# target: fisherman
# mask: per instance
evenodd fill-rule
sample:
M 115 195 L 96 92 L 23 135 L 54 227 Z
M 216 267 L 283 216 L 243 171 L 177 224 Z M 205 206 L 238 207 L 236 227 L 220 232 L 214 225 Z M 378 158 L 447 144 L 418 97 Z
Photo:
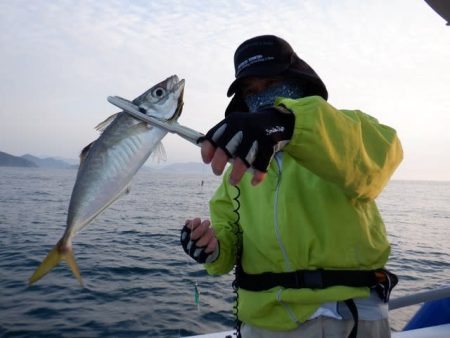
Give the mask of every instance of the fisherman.
M 235 78 L 226 95 L 234 96 L 225 111 L 225 119 L 212 128 L 201 141 L 201 154 L 204 162 L 210 164 L 214 173 L 219 176 L 225 171 L 223 181 L 210 201 L 211 221 L 197 218 L 187 220 L 181 232 L 181 242 L 185 252 L 204 265 L 210 275 L 226 274 L 235 267 L 237 294 L 236 314 L 241 324 L 238 333 L 245 337 L 390 337 L 388 303 L 390 291 L 397 282 L 396 276 L 384 269 L 390 250 L 385 228 L 375 202 L 403 157 L 401 145 L 395 130 L 379 123 L 376 119 L 358 110 L 339 110 L 327 102 L 328 95 L 326 87 L 315 71 L 304 61 L 298 57 L 288 42 L 276 36 L 264 35 L 245 40 L 237 49 L 234 56 Z M 225 170 L 228 160 L 233 164 Z

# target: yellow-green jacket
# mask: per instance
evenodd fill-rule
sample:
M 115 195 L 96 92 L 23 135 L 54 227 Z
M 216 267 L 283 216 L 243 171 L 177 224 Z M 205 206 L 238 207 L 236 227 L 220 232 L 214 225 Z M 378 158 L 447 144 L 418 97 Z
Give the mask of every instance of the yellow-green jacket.
M 256 187 L 251 185 L 251 173 L 246 173 L 240 184 L 239 211 L 242 232 L 242 266 L 245 272 L 252 274 L 267 272 L 285 272 L 303 269 L 368 270 L 384 267 L 390 253 L 384 225 L 374 200 L 379 194 L 402 159 L 402 149 L 394 129 L 378 123 L 376 119 L 359 111 L 337 110 L 318 95 L 295 100 L 279 98 L 276 104 L 283 104 L 296 115 L 293 137 L 284 149 L 280 160 L 276 157 L 269 165 L 267 178 Z M 336 286 L 323 289 L 287 289 L 276 287 L 260 293 L 239 289 L 239 319 L 254 326 L 275 330 L 290 330 L 309 318 L 322 303 L 369 296 L 369 289 Z M 223 182 L 210 202 L 211 220 L 220 245 L 220 255 L 215 262 L 204 265 L 210 274 L 224 274 L 232 270 L 235 262 L 237 239 L 235 225 L 236 215 L 233 211 L 238 204 L 232 199 L 237 196 L 237 189 L 227 183 L 230 171 L 226 171 Z

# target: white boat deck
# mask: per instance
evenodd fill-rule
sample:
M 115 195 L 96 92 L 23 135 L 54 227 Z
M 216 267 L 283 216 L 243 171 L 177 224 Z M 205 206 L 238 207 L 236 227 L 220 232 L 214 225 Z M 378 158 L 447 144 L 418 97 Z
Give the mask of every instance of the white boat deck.
M 441 338 L 450 337 L 450 324 L 445 324 L 441 325 L 413 330 L 406 331 L 396 332 L 392 334 L 392 338 Z
M 431 327 L 399 332 L 392 332 L 392 338 L 441 338 L 450 337 L 450 324 L 442 324 L 444 325 L 435 326 Z M 228 337 L 235 338 L 234 331 L 224 331 L 226 332 L 221 332 L 202 335 L 189 336 L 185 338 L 224 338 Z

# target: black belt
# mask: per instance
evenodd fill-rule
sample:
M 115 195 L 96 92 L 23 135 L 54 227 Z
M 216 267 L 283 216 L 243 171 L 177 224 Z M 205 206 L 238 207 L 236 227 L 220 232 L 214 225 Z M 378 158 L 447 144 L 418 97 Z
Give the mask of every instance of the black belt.
M 270 289 L 277 286 L 281 286 L 287 288 L 302 288 L 321 289 L 333 286 L 366 287 L 375 287 L 379 284 L 385 282 L 387 278 L 386 274 L 396 276 L 384 269 L 370 270 L 302 270 L 279 273 L 266 272 L 259 274 L 251 274 L 245 273 L 241 267 L 238 267 L 237 283 L 240 288 L 252 291 L 262 291 Z

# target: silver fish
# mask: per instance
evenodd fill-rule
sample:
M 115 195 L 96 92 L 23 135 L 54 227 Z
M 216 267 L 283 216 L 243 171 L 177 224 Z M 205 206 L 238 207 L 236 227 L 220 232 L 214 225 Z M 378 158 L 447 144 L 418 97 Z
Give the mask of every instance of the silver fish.
M 62 260 L 66 260 L 75 276 L 82 286 L 82 279 L 72 251 L 72 240 L 76 233 L 86 226 L 97 216 L 121 196 L 129 191 L 129 184 L 136 173 L 160 144 L 167 131 L 159 128 L 153 127 L 137 119 L 123 111 L 110 117 L 98 125 L 97 129 L 103 131 L 99 138 L 83 149 L 80 158 L 80 164 L 69 204 L 65 233 L 28 280 L 31 285 L 45 275 Z M 183 105 L 184 79 L 179 80 L 177 76 L 173 75 L 150 89 L 132 101 L 147 115 L 170 123 L 176 123 L 181 113 Z

